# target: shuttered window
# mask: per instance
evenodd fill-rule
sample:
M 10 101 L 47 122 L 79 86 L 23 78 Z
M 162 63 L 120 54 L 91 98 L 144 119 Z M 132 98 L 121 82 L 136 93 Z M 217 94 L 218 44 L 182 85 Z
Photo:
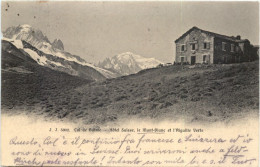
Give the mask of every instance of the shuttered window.
M 207 49 L 210 49 L 210 42 L 207 42 Z
M 210 49 L 210 43 L 208 42 L 204 42 L 203 44 L 203 48 L 204 50 L 209 49 Z
M 207 49 L 207 44 L 208 43 L 204 42 L 203 47 L 203 49 Z
M 203 63 L 206 63 L 206 59 L 207 55 L 203 55 Z
M 191 45 L 191 50 L 195 50 L 196 48 L 196 44 L 194 43 L 192 44 Z
M 187 48 L 185 44 L 176 44 L 176 51 L 179 52 L 183 52 L 187 50 L 186 48 Z
M 195 46 L 195 50 L 198 50 L 198 44 L 196 42 Z
M 181 46 L 181 50 L 182 52 L 186 51 L 186 45 L 184 44 L 182 45 Z

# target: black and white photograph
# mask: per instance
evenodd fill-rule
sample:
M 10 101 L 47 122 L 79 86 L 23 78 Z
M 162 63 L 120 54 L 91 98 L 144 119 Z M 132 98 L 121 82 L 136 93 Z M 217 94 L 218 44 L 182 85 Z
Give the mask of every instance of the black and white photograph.
M 259 98 L 259 1 L 253 1 L 84 1 L 51 1 L 1 1 L 1 30 L 2 34 L 1 47 L 1 130 L 2 161 L 0 165 L 7 166 L 235 166 L 258 166 Z

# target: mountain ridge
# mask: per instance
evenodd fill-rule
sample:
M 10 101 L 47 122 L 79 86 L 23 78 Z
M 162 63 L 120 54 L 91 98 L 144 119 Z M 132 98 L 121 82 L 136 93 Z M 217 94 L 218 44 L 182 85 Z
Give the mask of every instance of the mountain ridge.
M 29 54 L 39 65 L 46 66 L 50 68 L 55 70 L 62 71 L 71 75 L 89 78 L 90 77 L 85 75 L 89 72 L 93 80 L 98 80 L 108 78 L 113 78 L 127 75 L 134 74 L 142 70 L 155 67 L 162 63 L 161 61 L 151 58 L 143 57 L 137 54 L 130 52 L 125 52 L 114 56 L 110 58 L 106 58 L 104 61 L 100 62 L 96 65 L 89 63 L 85 60 L 79 56 L 69 53 L 64 50 L 64 45 L 61 39 L 55 39 L 52 43 L 42 31 L 31 26 L 27 24 L 22 24 L 24 25 L 13 26 L 6 29 L 3 33 L 4 38 L 2 40 L 10 42 L 19 49 L 23 50 Z M 31 46 L 27 48 L 24 48 L 24 44 L 26 45 L 30 44 Z M 98 72 L 93 72 L 92 68 Z M 100 77 L 99 73 L 104 77 Z M 64 62 L 59 61 L 63 60 Z M 96 75 L 92 74 L 96 73 Z
M 98 66 L 105 69 L 113 71 L 118 73 L 122 76 L 124 75 L 128 75 L 136 73 L 142 70 L 155 67 L 162 63 L 161 61 L 157 60 L 154 58 L 149 58 L 143 57 L 139 55 L 135 54 L 131 52 L 125 52 L 114 56 L 110 58 L 107 58 L 103 61 L 98 63 Z
M 66 67 L 62 69 L 60 67 L 58 71 L 62 71 L 71 75 L 77 75 L 81 77 L 85 77 L 90 78 L 86 76 L 89 71 L 94 79 L 92 80 L 97 80 L 116 77 L 116 75 L 109 71 L 96 66 L 92 64 L 87 62 L 79 56 L 74 55 L 68 52 L 64 51 L 64 45 L 60 39 L 55 39 L 52 44 L 47 37 L 43 34 L 41 30 L 35 29 L 29 25 L 25 24 L 24 25 L 20 25 L 16 27 L 14 26 L 8 28 L 3 32 L 3 36 L 4 36 L 3 40 L 10 42 L 19 49 L 25 50 L 33 59 L 39 59 L 39 61 L 36 61 L 39 65 L 46 66 L 55 70 L 58 68 L 53 68 L 53 66 L 46 65 L 46 61 L 51 62 L 56 65 Z M 35 53 L 35 49 L 32 51 L 32 47 L 36 48 L 38 50 L 44 53 L 44 56 L 40 55 L 36 55 L 40 52 Z M 30 48 L 24 48 L 25 41 L 32 46 Z M 59 59 L 63 59 L 65 62 L 54 62 Z M 51 57 L 52 56 L 45 56 L 48 55 L 53 55 L 51 60 L 47 59 Z M 80 75 L 83 71 L 84 75 Z M 80 69 L 82 71 L 76 71 Z M 92 71 L 95 70 L 96 72 Z M 97 73 L 94 75 L 92 74 Z

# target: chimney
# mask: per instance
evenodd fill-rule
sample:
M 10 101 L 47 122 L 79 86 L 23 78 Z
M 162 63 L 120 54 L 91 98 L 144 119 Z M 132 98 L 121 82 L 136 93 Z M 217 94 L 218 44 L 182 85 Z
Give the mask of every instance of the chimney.
M 237 35 L 236 39 L 239 40 L 241 40 L 241 36 L 239 35 Z

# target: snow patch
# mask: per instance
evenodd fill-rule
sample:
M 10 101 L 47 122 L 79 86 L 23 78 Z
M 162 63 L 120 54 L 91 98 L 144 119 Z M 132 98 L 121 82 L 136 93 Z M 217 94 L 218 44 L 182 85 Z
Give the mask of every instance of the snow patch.
M 23 45 L 21 40 L 11 39 L 3 37 L 2 40 L 4 40 L 10 42 L 19 49 L 23 49 Z
M 19 31 L 25 33 L 29 33 L 30 32 L 32 27 L 30 25 L 26 24 L 22 25 L 20 25 L 21 30 Z
M 19 26 L 22 28 L 31 28 L 31 26 L 27 24 L 24 24 Z
M 49 60 L 44 56 L 40 56 L 37 54 L 38 53 L 30 49 L 26 48 L 23 50 L 28 53 L 31 57 L 33 59 L 39 64 L 43 66 L 46 64 L 47 64 L 47 60 Z
M 63 66 L 60 62 L 49 61 L 49 59 L 48 62 L 50 62 L 50 63 L 55 65 L 58 66 L 66 68 L 67 67 Z

